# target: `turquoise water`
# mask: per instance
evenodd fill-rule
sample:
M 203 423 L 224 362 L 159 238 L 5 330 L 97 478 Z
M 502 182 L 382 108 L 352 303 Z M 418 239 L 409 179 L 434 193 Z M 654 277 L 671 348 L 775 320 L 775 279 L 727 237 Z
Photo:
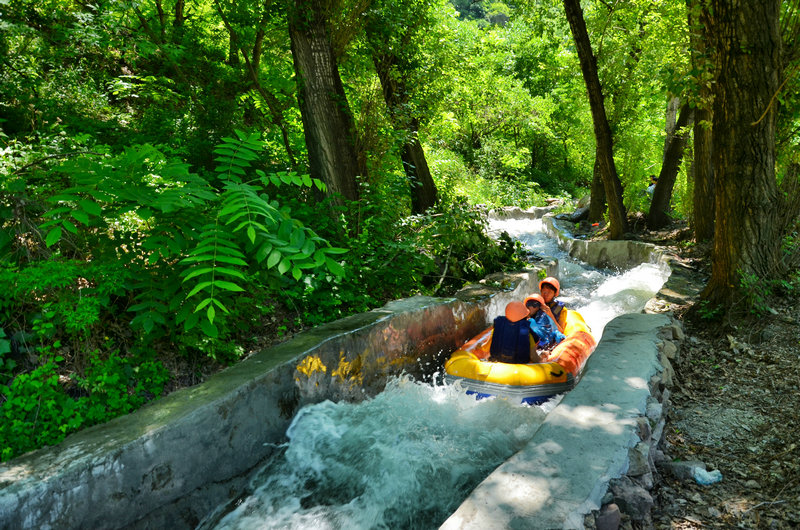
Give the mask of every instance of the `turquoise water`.
M 288 442 L 280 448 L 282 453 L 254 477 L 250 494 L 216 525 L 221 529 L 301 529 L 434 528 L 441 524 L 479 482 L 497 466 L 523 447 L 532 437 L 546 414 L 543 408 L 511 405 L 503 400 L 476 401 L 457 387 L 424 384 L 405 377 L 390 382 L 385 391 L 374 398 L 358 404 L 325 402 L 306 407 L 297 415 L 287 432 Z

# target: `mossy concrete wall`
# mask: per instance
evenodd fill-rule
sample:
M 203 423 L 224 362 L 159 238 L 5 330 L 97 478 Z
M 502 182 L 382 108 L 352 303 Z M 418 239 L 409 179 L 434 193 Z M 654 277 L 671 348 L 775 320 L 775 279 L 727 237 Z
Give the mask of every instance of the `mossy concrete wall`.
M 63 443 L 0 464 L 0 529 L 30 528 L 193 528 L 215 507 L 241 493 L 248 473 L 271 455 L 273 445 L 284 440 L 285 431 L 295 412 L 305 404 L 326 400 L 360 400 L 381 391 L 389 377 L 404 372 L 423 378 L 441 367 L 449 352 L 486 327 L 511 299 L 520 299 L 536 289 L 537 269 L 513 275 L 493 275 L 478 284 L 468 286 L 452 298 L 417 297 L 391 302 L 382 308 L 315 328 L 281 345 L 265 350 L 214 376 L 203 384 L 175 392 L 129 415 L 67 437 Z M 543 267 L 552 275 L 557 264 L 552 262 Z

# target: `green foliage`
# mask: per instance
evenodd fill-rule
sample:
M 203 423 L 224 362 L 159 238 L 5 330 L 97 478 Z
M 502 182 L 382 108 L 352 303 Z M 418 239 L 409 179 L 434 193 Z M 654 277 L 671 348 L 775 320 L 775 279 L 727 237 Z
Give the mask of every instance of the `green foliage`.
M 724 310 L 721 306 L 712 304 L 709 300 L 704 300 L 698 303 L 698 313 L 703 320 L 711 321 L 715 321 L 719 319 L 723 314 Z
M 768 301 L 773 295 L 771 284 L 760 279 L 756 274 L 749 272 L 739 271 L 739 290 L 743 297 L 743 305 L 751 314 L 758 316 L 764 316 L 769 308 Z
M 18 375 L 10 386 L 0 387 L 5 399 L 0 410 L 0 445 L 2 449 L 0 460 L 5 461 L 30 450 L 60 442 L 65 436 L 82 428 L 104 422 L 136 409 L 148 400 L 160 396 L 168 379 L 168 373 L 158 361 L 122 358 L 114 351 L 105 359 L 101 359 L 97 352 L 92 353 L 90 366 L 84 379 L 76 376 L 74 381 L 59 375 L 59 367 L 64 361 L 64 356 L 50 356 L 48 348 L 42 350 L 45 360 L 40 366 L 28 373 Z M 65 387 L 70 381 L 74 387 L 71 392 Z
M 10 358 L 11 348 L 11 342 L 10 337 L 8 337 L 3 328 L 0 328 L 0 384 L 4 383 L 6 377 L 13 371 L 16 366 L 16 362 Z

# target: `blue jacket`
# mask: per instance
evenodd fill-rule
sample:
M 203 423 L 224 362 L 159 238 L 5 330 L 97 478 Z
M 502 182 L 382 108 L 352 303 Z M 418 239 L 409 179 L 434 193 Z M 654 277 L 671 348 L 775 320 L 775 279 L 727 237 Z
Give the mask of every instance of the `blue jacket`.
M 518 322 L 512 322 L 504 316 L 498 316 L 494 321 L 494 328 L 490 348 L 490 354 L 492 359 L 498 361 L 507 363 L 524 364 L 531 362 L 531 344 L 530 333 L 531 329 L 528 323 L 528 319 L 524 319 Z
M 538 348 L 543 349 L 551 349 L 565 338 L 565 335 L 558 330 L 557 324 L 553 321 L 549 315 L 540 309 L 529 321 L 530 331 L 532 335 L 538 344 Z

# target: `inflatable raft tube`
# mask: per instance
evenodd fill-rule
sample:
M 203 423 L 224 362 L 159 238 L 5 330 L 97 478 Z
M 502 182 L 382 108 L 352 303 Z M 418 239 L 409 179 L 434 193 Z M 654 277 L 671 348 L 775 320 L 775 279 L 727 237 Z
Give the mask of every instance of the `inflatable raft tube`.
M 445 381 L 449 383 L 460 382 L 469 394 L 475 394 L 479 399 L 493 396 L 505 398 L 511 401 L 532 404 L 542 403 L 556 395 L 571 390 L 577 383 L 587 360 L 596 347 L 596 342 L 581 314 L 576 311 L 565 309 L 567 313 L 565 331 L 566 338 L 550 352 L 544 352 L 542 362 L 525 364 L 512 364 L 489 361 L 492 332 L 491 327 L 479 334 L 453 353 L 445 364 Z

